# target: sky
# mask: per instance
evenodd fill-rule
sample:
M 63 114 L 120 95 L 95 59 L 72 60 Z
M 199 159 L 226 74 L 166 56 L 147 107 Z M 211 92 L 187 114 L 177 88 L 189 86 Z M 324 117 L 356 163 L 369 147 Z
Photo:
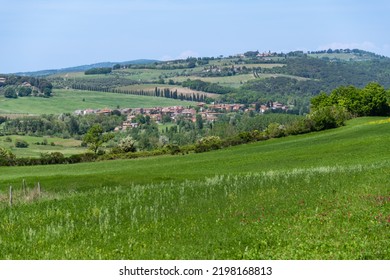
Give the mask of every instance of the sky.
M 223 56 L 235 55 L 251 50 L 279 52 L 287 52 L 296 50 L 313 51 L 326 49 L 357 48 L 373 52 L 390 57 L 390 38 L 388 28 L 390 24 L 390 1 L 386 0 L 266 0 L 131 0 L 0 0 L 0 73 L 10 73 L 62 68 L 109 61 L 118 62 L 144 58 L 149 59 L 167 60 L 190 57 Z

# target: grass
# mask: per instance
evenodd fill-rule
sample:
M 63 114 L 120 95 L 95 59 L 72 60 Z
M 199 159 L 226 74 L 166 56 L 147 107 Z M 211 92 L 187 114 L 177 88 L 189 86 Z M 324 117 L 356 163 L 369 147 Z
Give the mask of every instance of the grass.
M 390 135 L 390 123 L 381 118 L 363 118 L 350 121 L 346 127 L 322 132 L 283 138 L 234 147 L 209 153 L 68 165 L 0 168 L 1 179 L 0 186 L 0 257 L 4 259 L 389 259 L 390 191 L 388 180 L 390 169 L 388 142 Z M 8 205 L 8 187 L 11 183 L 15 188 L 15 201 L 12 209 Z M 41 197 L 36 197 L 34 185 L 39 181 L 43 187 Z M 22 192 L 21 183 L 24 178 L 28 184 L 27 195 Z
M 94 109 L 110 108 L 113 109 L 118 107 L 123 108 L 151 107 L 160 106 L 165 106 L 182 105 L 187 106 L 191 104 L 190 102 L 164 98 L 130 95 L 102 92 L 70 90 L 54 90 L 53 97 L 49 98 L 26 97 L 15 99 L 7 99 L 3 97 L 0 97 L 0 114 L 17 114 L 26 113 L 33 114 L 54 114 L 72 112 L 79 109 L 85 109 L 89 108 Z
M 74 154 L 85 153 L 88 149 L 81 147 L 81 141 L 73 139 L 66 139 L 55 137 L 45 137 L 23 136 L 14 136 L 0 136 L 0 147 L 3 147 L 9 150 L 18 157 L 40 157 L 41 153 L 46 153 L 59 152 L 67 156 L 69 156 Z M 28 148 L 16 148 L 15 143 L 17 139 L 24 140 L 29 144 Z M 46 139 L 48 145 L 40 145 L 36 143 L 42 143 Z M 13 141 L 8 143 L 7 138 Z M 55 145 L 50 145 L 53 143 Z
M 194 90 L 177 85 L 161 84 L 135 84 L 137 85 L 124 86 L 116 88 L 121 90 L 138 91 L 142 90 L 147 91 L 152 91 L 154 92 L 156 87 L 162 91 L 167 88 L 172 92 L 177 91 L 178 95 L 182 94 L 186 96 L 188 95 L 192 96 L 193 94 L 197 94 L 207 96 L 216 99 L 220 98 L 222 96 L 219 94 L 208 93 L 206 92 Z
M 219 77 L 197 77 L 199 76 L 176 77 L 172 78 L 173 81 L 178 82 L 182 82 L 188 80 L 186 79 L 196 80 L 198 79 L 203 81 L 212 83 L 216 83 L 220 85 L 229 87 L 238 88 L 247 82 L 251 80 L 255 80 L 256 79 L 253 74 L 241 74 L 239 75 Z M 309 79 L 291 75 L 277 74 L 263 74 L 259 74 L 259 79 L 271 78 L 280 77 L 285 77 L 298 80 L 309 80 Z

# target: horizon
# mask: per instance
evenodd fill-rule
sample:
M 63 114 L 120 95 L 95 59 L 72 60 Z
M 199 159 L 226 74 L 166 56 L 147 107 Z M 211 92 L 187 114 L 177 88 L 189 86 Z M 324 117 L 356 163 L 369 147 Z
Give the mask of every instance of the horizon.
M 273 2 L 245 0 L 239 2 L 231 0 L 218 0 L 211 3 L 201 0 L 176 1 L 162 0 L 133 1 L 113 0 L 108 4 L 104 1 L 74 1 L 24 0 L 7 3 L 0 1 L 4 15 L 0 19 L 0 23 L 3 27 L 2 35 L 0 73 L 32 72 L 45 70 L 66 68 L 103 62 L 122 62 L 140 59 L 171 60 L 193 57 L 212 57 L 235 55 L 251 50 L 262 52 L 316 51 L 331 49 L 359 49 L 390 57 L 390 40 L 384 35 L 389 22 L 387 15 L 390 10 L 390 2 L 381 0 L 372 2 L 345 0 L 340 1 L 332 0 L 312 2 L 304 0 L 295 1 L 273 0 Z
M 186 57 L 176 58 L 168 60 L 163 60 L 144 58 L 139 58 L 130 60 L 116 61 L 101 61 L 79 65 L 74 65 L 65 67 L 57 68 L 45 69 L 41 69 L 29 71 L 21 71 L 10 73 L 0 73 L 1 74 L 8 75 L 19 74 L 32 73 L 44 71 L 54 71 L 74 68 L 86 66 L 92 66 L 97 64 L 112 63 L 112 64 L 119 63 L 125 63 L 139 61 L 143 60 L 147 61 L 147 60 L 159 62 L 164 62 L 185 59 L 192 57 L 190 56 Z M 325 51 L 330 50 L 328 49 L 325 49 L 321 50 L 310 51 L 312 50 L 305 51 L 299 50 L 294 50 L 283 52 L 278 52 L 270 50 L 268 50 L 272 53 L 278 53 L 276 54 L 284 53 L 288 54 L 286 53 L 297 51 L 301 51 L 305 54 L 309 54 L 309 53 Z M 244 54 L 247 51 L 258 51 L 258 50 L 247 50 L 241 53 L 233 54 L 222 56 L 222 58 L 227 58 L 231 56 L 235 56 Z M 389 58 L 390 58 L 389 56 L 386 56 L 379 54 L 371 52 L 371 53 Z M 345 49 L 333 49 L 329 48 L 334 51 L 337 50 L 347 50 Z M 362 49 L 357 49 L 357 50 L 370 52 L 366 50 Z M 210 57 L 214 57 L 216 58 L 218 56 L 208 56 Z M 148 64 L 150 63 L 146 63 L 144 64 Z M 259 51 L 260 54 L 261 52 Z

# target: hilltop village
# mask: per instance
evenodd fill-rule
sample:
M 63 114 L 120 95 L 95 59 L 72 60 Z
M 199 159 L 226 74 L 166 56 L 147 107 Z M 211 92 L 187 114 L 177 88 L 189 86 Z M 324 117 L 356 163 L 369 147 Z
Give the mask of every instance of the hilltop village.
M 138 115 L 148 116 L 152 120 L 158 123 L 160 123 L 167 119 L 171 122 L 175 123 L 179 119 L 185 119 L 194 122 L 196 121 L 196 116 L 200 115 L 203 121 L 208 122 L 213 122 L 217 120 L 220 115 L 233 112 L 248 112 L 253 111 L 262 114 L 269 110 L 278 110 L 287 111 L 290 107 L 278 102 L 270 102 L 264 105 L 256 104 L 245 105 L 243 104 L 208 104 L 200 102 L 195 107 L 189 106 L 190 107 L 178 106 L 145 108 L 130 108 L 116 109 L 112 110 L 107 108 L 103 109 L 95 109 L 76 110 L 73 114 L 78 115 L 98 114 L 105 115 L 117 114 L 126 115 L 127 119 L 123 122 L 121 126 L 116 127 L 114 131 L 120 131 L 133 128 L 136 128 L 140 125 L 135 120 Z

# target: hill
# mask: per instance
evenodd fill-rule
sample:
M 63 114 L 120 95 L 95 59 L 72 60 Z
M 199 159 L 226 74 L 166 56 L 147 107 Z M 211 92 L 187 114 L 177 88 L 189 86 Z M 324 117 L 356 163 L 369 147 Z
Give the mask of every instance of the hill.
M 385 57 L 361 50 L 329 50 L 305 53 L 298 51 L 286 53 L 262 53 L 250 51 L 243 54 L 226 57 L 203 57 L 157 62 L 151 64 L 137 65 L 124 63 L 116 66 L 111 73 L 103 75 L 85 75 L 85 72 L 61 73 L 49 77 L 56 88 L 69 88 L 116 92 L 121 92 L 130 87 L 135 92 L 139 92 L 151 85 L 161 90 L 174 87 L 177 92 L 176 96 L 172 94 L 167 97 L 185 99 L 193 97 L 195 91 L 203 97 L 196 101 L 235 103 L 249 104 L 254 103 L 280 102 L 287 105 L 295 113 L 305 114 L 309 111 L 310 98 L 322 92 L 329 92 L 340 86 L 352 85 L 360 88 L 373 81 L 380 83 L 386 88 L 390 88 L 390 58 Z M 152 89 L 149 94 L 154 94 Z
M 0 96 L 0 114 L 10 116 L 20 114 L 35 114 L 33 115 L 50 114 L 72 113 L 77 110 L 84 109 L 125 108 L 138 108 L 136 107 L 146 108 L 158 106 L 169 106 L 180 105 L 187 106 L 193 104 L 192 102 L 155 97 L 120 94 L 95 91 L 68 90 L 54 89 L 52 98 L 40 98 L 26 97 L 15 99 L 8 99 Z
M 347 127 L 239 146 L 209 153 L 68 165 L 0 168 L 2 174 L 0 215 L 1 257 L 5 259 L 243 259 L 389 259 L 389 222 L 390 214 L 388 176 L 390 169 L 388 143 L 390 128 L 389 118 L 361 118 L 349 121 Z M 8 205 L 8 185 L 14 185 L 15 194 L 12 209 Z M 23 178 L 28 183 L 27 191 L 20 188 Z M 33 185 L 39 181 L 42 189 L 41 194 Z
M 15 75 L 26 76 L 34 76 L 32 77 L 41 76 L 47 76 L 62 73 L 68 73 L 84 71 L 95 68 L 106 67 L 112 67 L 117 64 L 131 64 L 138 65 L 149 64 L 153 63 L 158 62 L 158 60 L 146 59 L 136 59 L 138 60 L 134 60 L 122 62 L 101 62 L 93 64 L 84 65 L 72 67 L 63 68 L 59 69 L 53 69 L 36 71 L 28 72 L 20 72 L 14 73 Z

